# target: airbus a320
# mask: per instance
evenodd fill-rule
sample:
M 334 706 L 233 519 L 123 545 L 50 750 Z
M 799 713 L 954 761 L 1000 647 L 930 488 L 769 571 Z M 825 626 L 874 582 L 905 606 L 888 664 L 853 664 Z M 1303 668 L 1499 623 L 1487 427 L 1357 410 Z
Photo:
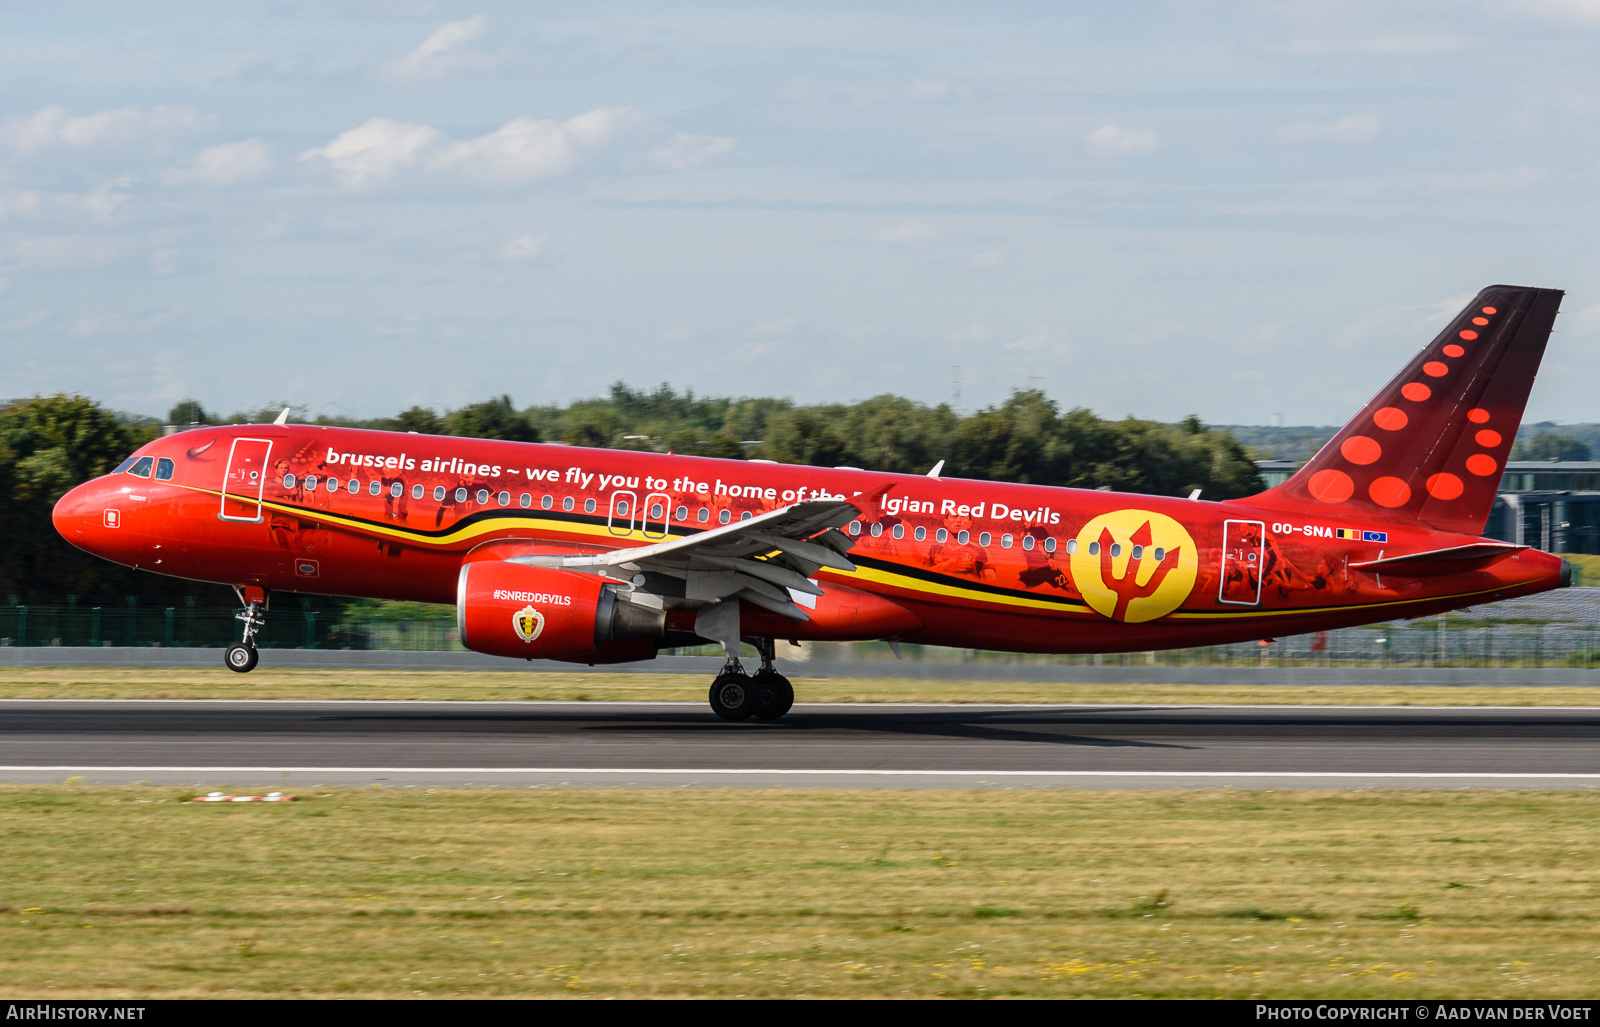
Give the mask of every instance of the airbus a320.
M 1227 502 L 966 480 L 940 473 L 906 474 L 278 423 L 197 428 L 149 442 L 108 474 L 72 489 L 54 508 L 56 529 L 77 548 L 140 570 L 233 586 L 241 601 L 242 639 L 223 654 L 228 668 L 251 671 L 273 591 L 455 604 L 462 645 L 495 656 L 599 664 L 653 659 L 660 649 L 719 642 L 727 661 L 709 689 L 711 709 L 728 720 L 781 718 L 795 702 L 791 683 L 774 666 L 776 642 L 875 640 L 1033 653 L 1142 651 L 1243 641 L 1421 616 L 1548 590 L 1571 582 L 1567 562 L 1532 548 L 1481 537 L 1563 294 L 1555 290 L 1492 285 L 1481 293 L 1300 470 L 1281 486 Z M 760 654 L 754 674 L 740 662 L 741 642 Z

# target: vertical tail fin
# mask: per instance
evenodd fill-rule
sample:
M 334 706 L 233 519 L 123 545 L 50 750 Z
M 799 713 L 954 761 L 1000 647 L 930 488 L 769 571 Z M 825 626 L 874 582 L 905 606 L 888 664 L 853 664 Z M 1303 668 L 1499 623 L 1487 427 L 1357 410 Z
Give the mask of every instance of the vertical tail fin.
M 1563 295 L 1562 291 L 1496 285 L 1484 290 L 1290 480 L 1246 502 L 1260 506 L 1329 516 L 1340 512 L 1388 519 L 1410 516 L 1442 530 L 1480 535 L 1491 510 L 1506 461 Z

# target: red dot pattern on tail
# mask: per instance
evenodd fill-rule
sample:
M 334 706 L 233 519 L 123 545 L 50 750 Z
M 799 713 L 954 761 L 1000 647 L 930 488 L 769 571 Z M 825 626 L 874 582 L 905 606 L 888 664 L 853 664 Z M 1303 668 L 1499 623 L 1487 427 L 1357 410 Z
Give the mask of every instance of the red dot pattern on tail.
M 1409 419 L 1405 412 L 1395 407 L 1383 407 L 1376 412 L 1373 419 L 1376 426 L 1386 431 L 1399 431 L 1407 425 Z
M 1307 485 L 1315 500 L 1329 504 L 1343 503 L 1355 496 L 1358 485 L 1350 473 L 1329 469 L 1313 473 Z M 1389 510 L 1406 505 L 1412 498 L 1412 485 L 1397 476 L 1378 476 L 1365 487 L 1368 500 Z M 1370 435 L 1358 434 L 1348 437 L 1340 444 L 1340 455 L 1353 466 L 1366 468 L 1383 458 L 1384 445 Z M 1465 483 L 1461 475 L 1450 469 L 1430 475 L 1424 484 L 1428 496 L 1441 501 L 1457 500 L 1465 494 Z M 1398 407 L 1385 405 L 1372 414 L 1372 425 L 1383 432 L 1400 432 L 1409 426 L 1413 416 Z M 1472 475 L 1485 478 L 1498 472 L 1501 464 L 1489 453 L 1475 453 L 1466 458 L 1464 469 Z M 1433 398 L 1433 388 L 1419 380 L 1403 384 L 1399 393 L 1411 403 L 1424 404 Z M 1496 449 L 1505 440 L 1499 431 L 1485 428 L 1476 432 L 1472 440 L 1485 449 Z M 1424 362 L 1422 372 L 1430 378 L 1445 378 L 1452 371 L 1451 365 L 1437 358 Z M 1456 360 L 1467 355 L 1466 348 L 1454 341 L 1441 345 L 1440 356 Z M 1480 328 L 1487 327 L 1498 309 L 1487 305 L 1470 322 Z M 1475 406 L 1466 413 L 1467 420 L 1476 425 L 1484 425 L 1491 419 L 1488 411 Z M 1480 333 L 1470 327 L 1457 331 L 1457 338 L 1470 342 L 1478 339 Z
M 1447 501 L 1457 499 L 1463 494 L 1464 484 L 1459 476 L 1446 472 L 1440 472 L 1429 477 L 1426 484 L 1429 494 L 1438 499 Z

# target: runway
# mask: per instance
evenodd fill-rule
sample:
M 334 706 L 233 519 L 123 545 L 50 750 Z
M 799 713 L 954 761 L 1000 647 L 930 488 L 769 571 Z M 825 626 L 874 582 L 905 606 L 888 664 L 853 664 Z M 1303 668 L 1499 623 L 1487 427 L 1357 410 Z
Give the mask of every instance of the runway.
M 77 778 L 106 784 L 143 782 L 215 787 L 341 785 L 686 787 L 1471 788 L 1600 789 L 1600 710 L 1592 708 L 1411 708 L 1182 706 L 800 705 L 780 722 L 723 723 L 700 705 L 653 703 L 182 701 L 0 700 L 0 781 L 38 783 Z

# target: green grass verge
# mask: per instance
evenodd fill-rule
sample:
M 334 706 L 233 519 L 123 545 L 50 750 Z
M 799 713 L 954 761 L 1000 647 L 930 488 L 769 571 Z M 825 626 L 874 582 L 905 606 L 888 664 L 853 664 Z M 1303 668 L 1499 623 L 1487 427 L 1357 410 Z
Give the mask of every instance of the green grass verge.
M 0 668 L 0 698 L 316 699 L 642 701 L 705 702 L 709 680 L 692 675 L 658 674 L 286 670 L 259 668 L 248 675 L 237 675 L 219 666 L 215 669 L 147 670 L 116 668 Z M 1119 685 L 893 679 L 866 680 L 804 677 L 803 668 L 791 668 L 798 702 L 874 702 L 1186 704 L 1600 706 L 1600 687 L 1430 687 L 1395 685 L 1339 686 Z
M 0 991 L 9 997 L 316 996 L 428 997 L 619 996 L 1592 997 L 1600 987 L 1600 795 L 1580 793 L 615 790 L 314 790 L 298 804 L 200 805 L 170 787 L 0 787 Z

